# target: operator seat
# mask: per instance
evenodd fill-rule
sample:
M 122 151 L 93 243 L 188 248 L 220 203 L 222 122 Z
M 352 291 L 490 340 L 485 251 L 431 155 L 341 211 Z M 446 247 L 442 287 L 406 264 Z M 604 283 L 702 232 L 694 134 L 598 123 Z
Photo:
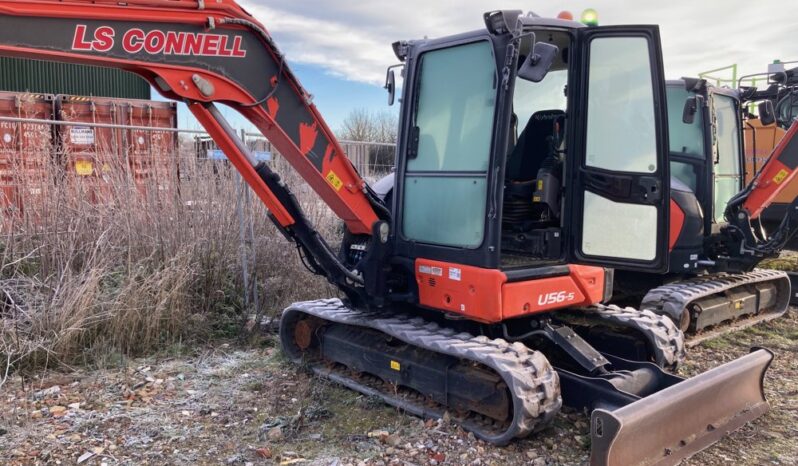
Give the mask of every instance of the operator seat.
M 561 141 L 564 132 L 565 112 L 561 110 L 544 110 L 533 113 L 519 137 L 517 143 L 508 156 L 506 167 L 506 180 L 513 182 L 523 182 L 535 179 L 546 158 L 554 155 L 554 149 L 551 138 L 556 137 L 556 141 Z
M 556 220 L 559 211 L 560 189 L 560 160 L 556 151 L 564 134 L 565 112 L 561 110 L 544 110 L 533 114 L 518 139 L 517 143 L 508 156 L 506 168 L 502 221 L 505 231 L 522 231 L 540 227 Z

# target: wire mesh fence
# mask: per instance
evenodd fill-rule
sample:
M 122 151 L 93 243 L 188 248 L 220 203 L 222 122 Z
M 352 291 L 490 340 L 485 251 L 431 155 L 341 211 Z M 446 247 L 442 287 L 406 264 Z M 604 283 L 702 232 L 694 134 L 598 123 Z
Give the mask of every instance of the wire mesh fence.
M 91 150 L 64 143 L 52 128 L 65 122 L 0 117 L 4 129 L 48 139 L 33 152 L 23 147 L 0 147 L 0 208 L 2 212 L 0 243 L 0 297 L 14 306 L 0 304 L 0 354 L 61 354 L 87 347 L 86 339 L 102 338 L 127 351 L 163 343 L 163 334 L 177 337 L 200 328 L 223 331 L 228 314 L 230 327 L 240 328 L 242 316 L 259 316 L 277 311 L 292 301 L 336 294 L 325 281 L 308 278 L 297 259 L 293 246 L 284 240 L 269 221 L 265 207 L 254 198 L 238 174 L 203 132 L 174 129 L 136 127 L 137 134 L 151 133 L 153 140 L 173 142 L 147 145 L 122 144 L 111 150 L 110 145 L 96 139 Z M 343 225 L 294 172 L 284 158 L 261 135 L 240 134 L 247 146 L 269 165 L 292 187 L 309 219 L 333 245 Z M 343 142 L 357 169 L 368 180 L 375 180 L 392 170 L 393 152 L 392 145 Z M 81 133 L 101 126 L 80 122 Z M 110 125 L 110 129 L 128 130 L 132 128 Z
M 196 205 L 199 201 L 191 198 L 193 184 L 209 183 L 221 176 L 235 171 L 210 137 L 202 131 L 100 123 L 57 121 L 22 118 L 0 117 L 0 126 L 13 127 L 12 131 L 40 139 L 34 150 L 29 146 L 0 147 L 0 206 L 3 210 L 3 233 L 23 234 L 32 229 L 47 229 L 41 211 L 44 207 L 38 199 L 42 193 L 60 186 L 70 188 L 75 199 L 94 206 L 131 204 L 172 197 L 188 206 Z M 341 141 L 342 148 L 354 166 L 365 180 L 373 182 L 393 171 L 395 144 L 372 142 Z M 279 173 L 293 181 L 301 192 L 310 192 L 291 172 L 290 165 L 269 141 L 259 134 L 240 131 L 239 136 L 258 160 L 263 160 Z M 118 138 L 115 129 L 145 134 L 150 143 L 141 142 L 146 138 L 138 135 L 139 143 Z M 90 140 L 90 144 L 80 142 L 79 138 Z

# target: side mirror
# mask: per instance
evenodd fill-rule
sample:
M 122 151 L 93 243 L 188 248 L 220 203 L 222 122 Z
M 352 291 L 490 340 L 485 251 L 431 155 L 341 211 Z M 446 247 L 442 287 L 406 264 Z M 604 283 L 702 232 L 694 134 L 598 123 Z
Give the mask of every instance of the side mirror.
M 393 68 L 388 68 L 386 76 L 386 82 L 383 89 L 386 89 L 389 95 L 388 98 L 388 105 L 391 106 L 394 104 L 395 98 L 396 89 L 395 74 Z
M 692 96 L 687 98 L 684 105 L 682 119 L 683 123 L 690 125 L 694 123 L 696 114 L 699 108 L 699 101 L 698 96 Z
M 772 124 L 776 122 L 776 115 L 774 107 L 773 102 L 768 100 L 761 102 L 758 106 L 758 112 L 760 121 L 763 126 L 767 126 Z
M 555 45 L 544 42 L 536 42 L 531 53 L 526 58 L 518 72 L 518 76 L 523 79 L 533 82 L 541 82 L 546 76 L 559 52 L 559 48 Z

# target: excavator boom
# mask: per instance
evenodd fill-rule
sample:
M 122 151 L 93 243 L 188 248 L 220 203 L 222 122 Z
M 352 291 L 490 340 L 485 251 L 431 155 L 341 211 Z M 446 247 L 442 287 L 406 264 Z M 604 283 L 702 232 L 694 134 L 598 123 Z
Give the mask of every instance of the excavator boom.
M 254 164 L 232 141 L 212 103 L 223 103 L 238 111 L 258 128 L 355 234 L 369 234 L 377 216 L 365 191 L 365 184 L 344 154 L 339 143 L 294 75 L 264 27 L 231 0 L 189 1 L 136 0 L 123 3 L 112 1 L 26 1 L 0 0 L 0 55 L 79 63 L 121 68 L 142 75 L 164 96 L 187 103 L 191 111 L 224 151 L 282 227 L 291 227 L 297 220 L 256 172 Z

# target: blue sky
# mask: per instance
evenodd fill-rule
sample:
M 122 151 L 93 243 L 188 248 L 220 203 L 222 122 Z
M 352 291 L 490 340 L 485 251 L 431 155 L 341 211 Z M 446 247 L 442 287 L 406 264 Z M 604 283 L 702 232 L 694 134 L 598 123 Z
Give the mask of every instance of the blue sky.
M 396 62 L 390 44 L 397 40 L 441 36 L 483 27 L 482 12 L 497 8 L 529 10 L 531 6 L 541 16 L 554 16 L 565 8 L 577 14 L 589 7 L 597 9 L 602 24 L 660 24 L 667 77 L 693 76 L 700 72 L 737 63 L 742 73 L 764 71 L 772 59 L 798 60 L 798 48 L 792 18 L 798 17 L 798 3 L 775 0 L 711 0 L 638 0 L 634 2 L 603 0 L 565 2 L 549 0 L 505 0 L 498 2 L 479 0 L 401 0 L 366 0 L 240 0 L 241 4 L 267 28 L 304 86 L 314 97 L 314 101 L 333 130 L 338 129 L 346 115 L 354 109 L 365 108 L 374 111 L 388 110 L 385 91 L 381 88 L 386 67 Z M 179 117 L 181 127 L 194 127 L 184 109 Z M 236 128 L 245 123 L 228 111 L 231 122 Z

